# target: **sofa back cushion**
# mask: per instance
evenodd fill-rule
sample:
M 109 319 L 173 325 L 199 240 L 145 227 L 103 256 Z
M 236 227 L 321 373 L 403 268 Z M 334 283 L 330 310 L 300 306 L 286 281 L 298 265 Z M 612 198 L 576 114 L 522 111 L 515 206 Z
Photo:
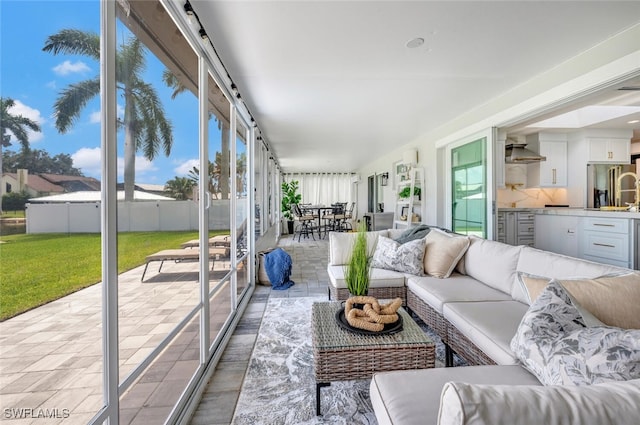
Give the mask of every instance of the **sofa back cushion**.
M 510 245 L 473 236 L 470 239 L 470 244 L 465 257 L 465 264 L 466 274 L 491 287 L 507 294 L 511 294 L 516 276 L 516 268 L 522 247 Z
M 581 278 L 593 278 L 605 275 L 621 273 L 630 270 L 610 265 L 602 264 L 528 247 L 523 247 L 517 263 L 517 271 L 541 277 L 560 279 Z M 511 295 L 514 300 L 529 304 L 529 299 L 519 284 L 514 284 Z
M 348 263 L 351 257 L 354 243 L 358 232 L 331 232 L 329 235 L 329 265 L 344 265 Z M 367 242 L 367 250 L 372 257 L 374 253 L 377 243 L 378 236 L 387 236 L 388 234 L 387 230 L 383 230 L 377 231 L 366 232 Z
M 637 423 L 637 411 L 640 400 L 640 379 L 621 382 L 605 383 L 582 387 L 562 386 L 508 385 L 495 385 L 449 382 L 444 385 L 441 395 L 438 425 L 488 424 L 487 425 L 543 423 L 549 425 L 559 425 L 571 423 L 590 424 L 599 424 L 612 423 L 629 425 Z

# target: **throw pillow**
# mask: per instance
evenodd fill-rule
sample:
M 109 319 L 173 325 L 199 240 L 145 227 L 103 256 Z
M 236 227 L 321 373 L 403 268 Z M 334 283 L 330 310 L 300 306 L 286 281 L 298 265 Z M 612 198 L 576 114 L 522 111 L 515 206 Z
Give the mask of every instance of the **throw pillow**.
M 527 304 L 531 305 L 538 297 L 546 287 L 550 280 L 550 278 L 534 275 L 522 272 L 517 272 L 516 277 L 516 283 L 521 286 L 525 295 L 526 299 L 524 300 Z
M 386 269 L 422 276 L 424 274 L 423 265 L 423 259 L 425 251 L 425 243 L 424 239 L 415 240 L 402 244 L 383 236 L 379 236 L 377 245 L 373 257 L 371 267 Z
M 585 385 L 603 382 L 635 379 L 640 378 L 640 330 L 625 330 L 608 326 L 586 327 L 578 310 L 572 303 L 568 294 L 559 282 L 552 280 L 533 303 L 523 318 L 511 343 L 511 349 L 526 368 L 530 371 L 545 385 Z
M 640 329 L 640 273 L 636 272 L 622 274 L 602 276 L 594 279 L 561 279 L 560 283 L 578 303 L 590 312 L 606 325 L 627 329 Z
M 470 241 L 468 237 L 464 236 L 454 236 L 438 229 L 432 229 L 425 238 L 426 250 L 424 257 L 424 271 L 429 275 L 440 278 L 448 278 L 462 257 L 466 252 L 469 246 Z
M 530 305 L 534 302 L 546 287 L 551 279 L 546 277 L 538 276 L 522 272 L 517 272 L 516 279 L 517 284 L 521 287 L 526 298 L 524 301 Z M 571 302 L 578 310 L 584 322 L 587 327 L 601 326 L 606 325 L 596 317 L 576 300 L 570 293 L 567 293 Z

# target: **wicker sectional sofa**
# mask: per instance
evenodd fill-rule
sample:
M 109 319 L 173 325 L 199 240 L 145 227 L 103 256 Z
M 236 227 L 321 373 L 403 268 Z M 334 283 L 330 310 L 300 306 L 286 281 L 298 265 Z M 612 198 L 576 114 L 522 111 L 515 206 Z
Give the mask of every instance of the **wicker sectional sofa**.
M 527 289 L 522 286 L 522 276 L 538 276 L 557 279 L 596 278 L 605 275 L 627 273 L 632 271 L 608 265 L 573 258 L 524 246 L 514 246 L 470 236 L 468 247 L 453 273 L 448 278 L 439 278 L 427 275 L 420 276 L 384 269 L 372 271 L 370 295 L 379 297 L 400 296 L 406 301 L 406 306 L 437 332 L 447 347 L 447 366 L 451 365 L 452 353 L 456 353 L 473 367 L 441 368 L 427 370 L 388 372 L 375 374 L 371 382 L 370 395 L 379 424 L 486 423 L 464 411 L 448 409 L 452 404 L 445 401 L 454 399 L 464 406 L 465 400 L 460 402 L 462 391 L 451 382 L 491 386 L 491 391 L 477 392 L 475 387 L 470 390 L 477 398 L 470 403 L 484 403 L 499 409 L 502 401 L 514 404 L 514 400 L 505 395 L 513 392 L 509 387 L 515 385 L 525 394 L 521 398 L 528 403 L 533 399 L 540 402 L 536 406 L 553 410 L 553 406 L 545 406 L 549 399 L 565 400 L 562 395 L 549 395 L 540 393 L 553 387 L 543 386 L 521 363 L 510 347 L 510 343 L 529 308 Z M 330 299 L 342 299 L 348 297 L 344 283 L 342 270 L 355 234 L 331 234 L 329 252 Z M 605 406 L 611 406 L 619 412 L 625 412 L 629 402 L 636 406 L 640 403 L 640 380 L 619 383 L 622 387 L 605 388 L 608 394 L 626 393 L 627 398 L 605 402 L 604 418 L 611 413 Z M 396 238 L 403 231 L 390 230 L 367 233 L 373 251 L 379 237 Z M 559 415 L 558 418 L 546 416 L 536 423 L 583 423 Z M 595 393 L 586 395 L 586 400 L 602 399 L 599 386 L 590 386 Z M 589 423 L 613 423 L 602 419 L 596 412 Z M 568 398 L 576 402 L 580 411 L 581 398 L 570 391 Z M 558 407 L 560 412 L 575 411 L 576 406 Z M 455 417 L 454 421 L 441 420 L 443 413 L 449 412 L 448 418 Z M 532 406 L 523 408 L 532 415 L 537 411 Z M 502 409 L 511 410 L 510 405 L 503 405 Z M 621 418 L 614 423 L 626 423 Z M 445 394 L 456 394 L 446 399 Z

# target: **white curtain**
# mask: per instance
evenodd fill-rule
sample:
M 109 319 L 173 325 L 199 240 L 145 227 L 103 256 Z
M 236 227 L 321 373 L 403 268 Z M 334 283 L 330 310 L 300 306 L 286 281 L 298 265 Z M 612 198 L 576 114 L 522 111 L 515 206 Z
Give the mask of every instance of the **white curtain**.
M 354 185 L 353 181 L 355 175 L 352 173 L 287 173 L 283 175 L 284 181 L 289 182 L 295 180 L 299 181 L 299 186 L 302 197 L 301 203 L 329 206 L 335 202 L 350 203 L 356 201 L 353 189 Z

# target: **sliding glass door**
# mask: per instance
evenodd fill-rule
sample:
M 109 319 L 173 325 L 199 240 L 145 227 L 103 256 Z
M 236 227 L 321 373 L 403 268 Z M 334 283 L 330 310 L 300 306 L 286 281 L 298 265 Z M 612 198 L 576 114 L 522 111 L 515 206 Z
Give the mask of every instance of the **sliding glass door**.
M 452 230 L 457 233 L 480 236 L 486 239 L 487 231 L 487 138 L 483 137 L 455 148 L 451 149 L 451 200 Z

